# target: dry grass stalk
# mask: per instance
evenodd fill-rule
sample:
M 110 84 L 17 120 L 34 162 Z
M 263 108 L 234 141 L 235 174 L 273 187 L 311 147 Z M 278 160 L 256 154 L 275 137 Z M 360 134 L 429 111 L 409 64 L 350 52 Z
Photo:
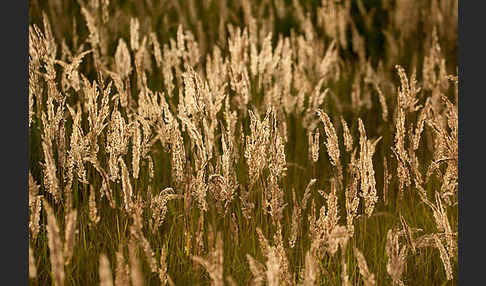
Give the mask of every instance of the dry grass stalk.
M 388 169 L 388 165 L 386 157 L 383 158 L 384 160 L 383 164 L 384 168 L 384 176 L 383 195 L 383 200 L 385 205 L 389 204 L 387 198 L 388 190 L 391 178 L 391 174 L 389 174 Z
M 37 277 L 37 271 L 36 264 L 32 249 L 30 243 L 29 244 L 29 278 L 33 279 Z
M 131 240 L 128 244 L 129 255 L 130 267 L 130 278 L 133 286 L 140 286 L 144 285 L 144 281 L 141 270 L 141 264 L 139 259 L 137 256 L 136 248 L 136 244 L 135 241 Z
M 98 211 L 96 205 L 96 201 L 94 188 L 90 187 L 89 202 L 89 216 L 90 222 L 94 225 L 95 225 L 99 222 L 101 218 L 98 214 Z
M 363 281 L 365 286 L 372 286 L 376 284 L 375 279 L 375 275 L 368 270 L 368 268 L 364 255 L 355 247 L 354 246 L 353 250 L 358 263 L 359 271 L 363 279 Z
M 388 259 L 386 267 L 388 273 L 391 277 L 394 284 L 399 285 L 405 285 L 401 280 L 402 273 L 403 273 L 408 251 L 407 245 L 400 247 L 399 240 L 399 235 L 397 231 L 390 229 L 387 234 L 386 248 L 386 252 Z
M 381 105 L 382 111 L 382 117 L 385 122 L 389 121 L 388 120 L 388 109 L 385 96 L 384 95 L 381 89 L 378 84 L 378 83 L 375 82 L 374 84 L 375 88 L 377 91 L 379 96 L 379 100 Z
M 305 259 L 304 278 L 301 285 L 304 286 L 312 286 L 317 285 L 318 279 L 319 281 L 319 276 L 320 272 L 319 271 L 318 264 L 314 256 L 308 251 L 306 254 Z
M 130 285 L 129 276 L 129 267 L 125 260 L 125 257 L 124 257 L 122 244 L 120 242 L 118 251 L 116 253 L 116 263 L 115 281 L 115 285 L 119 285 L 126 286 Z
M 44 200 L 44 208 L 47 214 L 47 233 L 48 243 L 50 254 L 51 271 L 52 271 L 54 285 L 59 286 L 64 285 L 65 274 L 64 267 L 64 254 L 62 246 L 62 242 L 60 232 L 54 212 L 49 204 Z
M 203 266 L 209 274 L 212 280 L 212 285 L 216 286 L 220 286 L 224 285 L 223 272 L 223 243 L 220 232 L 216 237 L 216 241 L 214 247 L 211 251 L 209 257 L 206 259 L 195 255 L 192 259 Z
M 450 262 L 450 258 L 447 252 L 438 235 L 435 235 L 434 237 L 436 245 L 439 251 L 440 255 L 446 274 L 447 280 L 451 280 L 453 278 L 452 269 Z
M 103 252 L 100 256 L 99 266 L 100 286 L 113 286 L 113 278 L 110 266 L 110 263 L 107 257 Z
M 78 232 L 77 217 L 77 211 L 73 209 L 72 211 L 66 212 L 65 220 L 66 224 L 65 228 L 64 251 L 63 249 L 64 257 L 64 264 L 67 265 L 69 264 L 73 255 L 74 249 L 76 242 L 76 236 Z
M 142 218 L 142 206 L 139 198 L 135 204 L 134 203 L 132 216 L 133 218 L 133 224 L 130 228 L 130 232 L 132 236 L 134 242 L 137 242 L 141 246 L 143 250 L 148 263 L 152 272 L 157 274 L 159 270 L 157 262 L 155 258 L 155 254 L 150 245 L 149 241 L 145 237 L 142 230 L 143 225 Z
M 291 226 L 291 235 L 289 239 L 289 246 L 290 248 L 294 248 L 297 238 L 301 230 L 302 211 L 301 207 L 299 203 L 296 199 L 295 191 L 294 189 L 292 193 L 293 203 L 292 219 Z
M 266 269 L 266 279 L 268 283 L 269 286 L 275 286 L 279 285 L 280 281 L 280 270 L 281 264 L 280 266 L 279 261 L 277 255 L 277 251 L 275 247 L 269 247 L 267 253 L 266 258 L 267 256 Z
M 410 229 L 402 215 L 400 213 L 400 219 L 403 230 L 405 232 L 405 236 L 409 244 L 413 254 L 415 254 L 416 253 L 415 242 L 412 236 L 411 230 Z

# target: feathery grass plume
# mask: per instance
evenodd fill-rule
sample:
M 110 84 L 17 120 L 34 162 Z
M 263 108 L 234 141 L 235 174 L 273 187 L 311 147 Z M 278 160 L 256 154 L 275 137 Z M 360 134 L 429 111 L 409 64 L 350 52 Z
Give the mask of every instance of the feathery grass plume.
M 130 267 L 130 279 L 132 283 L 133 286 L 140 286 L 144 285 L 144 280 L 142 274 L 141 268 L 141 264 L 139 259 L 137 256 L 136 246 L 136 242 L 135 241 L 131 239 L 128 244 L 129 255 Z
M 110 0 L 101 0 L 102 16 L 102 22 L 103 24 L 107 24 L 109 19 L 109 8 Z
M 39 185 L 37 184 L 30 171 L 29 172 L 29 214 L 30 212 L 29 221 L 29 226 L 31 238 L 35 240 L 39 232 L 40 228 L 40 217 L 42 201 L 42 196 L 38 194 L 39 192 Z
M 248 50 L 248 32 L 246 27 L 242 32 L 240 28 L 234 28 L 229 24 L 228 28 L 230 36 L 228 40 L 228 47 L 230 55 L 230 63 L 229 67 L 230 83 L 231 88 L 237 93 L 236 99 L 238 102 L 240 110 L 246 113 L 246 108 L 250 98 L 250 81 L 247 67 L 248 57 L 247 48 Z
M 286 205 L 284 201 L 284 191 L 280 188 L 279 183 L 281 179 L 285 174 L 287 169 L 285 156 L 283 139 L 280 135 L 276 125 L 275 111 L 272 108 L 271 113 L 272 120 L 271 121 L 270 140 L 268 148 L 268 168 L 270 172 L 268 187 L 264 189 L 264 195 L 266 198 L 266 206 L 270 207 L 269 212 L 272 218 L 273 222 L 280 221 L 283 215 L 283 211 Z
M 218 174 L 214 174 L 209 176 L 208 181 L 208 189 L 210 194 L 212 195 L 216 202 L 216 208 L 219 214 L 223 214 L 223 204 L 221 204 L 225 201 L 226 197 L 226 181 L 224 177 Z
M 96 157 L 99 150 L 98 141 L 98 136 L 100 136 L 102 132 L 107 125 L 105 121 L 109 114 L 110 105 L 109 105 L 112 82 L 105 86 L 101 80 L 99 86 L 95 80 L 91 85 L 86 77 L 82 76 L 83 82 L 83 91 L 87 100 L 85 106 L 88 112 L 89 133 L 87 135 L 89 141 L 91 156 Z M 102 93 L 101 106 L 98 106 L 98 98 L 101 91 Z
M 163 62 L 161 49 L 160 44 L 155 33 L 153 32 L 150 33 L 150 38 L 153 48 L 153 53 L 156 63 L 157 67 L 161 68 L 162 62 Z
M 373 163 L 372 158 L 375 152 L 376 144 L 380 141 L 382 137 L 377 138 L 373 141 L 367 139 L 366 132 L 364 125 L 361 119 L 358 119 L 358 124 L 360 136 L 360 157 L 358 165 L 360 171 L 361 185 L 361 196 L 363 197 L 365 205 L 365 212 L 369 218 L 374 210 L 374 207 L 378 199 L 376 188 L 376 183 L 374 173 Z
M 238 187 L 238 183 L 234 165 L 236 158 L 235 154 L 237 150 L 234 145 L 234 136 L 231 130 L 234 130 L 234 127 L 231 127 L 231 122 L 228 122 L 228 130 L 226 131 L 222 125 L 221 141 L 222 145 L 222 151 L 223 153 L 221 158 L 222 164 L 222 170 L 223 178 L 225 178 L 226 195 L 225 204 L 225 212 L 228 211 L 228 207 L 234 198 L 236 188 Z
M 94 63 L 96 67 L 101 67 L 100 64 L 100 59 L 99 50 L 96 48 L 99 48 L 100 44 L 100 32 L 96 20 L 91 13 L 85 6 L 83 3 L 81 6 L 81 12 L 84 17 L 87 26 L 89 31 L 89 38 L 88 40 L 91 46 L 94 50 L 93 56 L 94 58 Z
M 426 90 L 434 90 L 441 86 L 441 82 L 443 78 L 441 75 L 445 74 L 446 70 L 445 61 L 441 47 L 439 43 L 439 39 L 436 26 L 435 25 L 432 31 L 431 37 L 427 37 L 431 40 L 430 47 L 426 52 L 424 56 L 422 73 L 423 75 L 423 88 Z
M 353 138 L 351 134 L 347 124 L 343 117 L 341 115 L 341 121 L 343 129 L 343 132 L 344 144 L 347 152 L 351 152 L 353 149 Z
M 53 60 L 56 56 L 57 48 L 55 39 L 53 33 L 47 14 L 43 11 L 42 14 L 42 18 L 44 29 L 45 36 L 44 41 L 45 46 L 47 54 L 45 56 Z
M 280 267 L 280 275 L 283 285 L 294 285 L 294 275 L 291 271 L 288 258 L 286 254 L 282 234 L 282 228 L 280 223 L 278 220 L 277 225 L 277 230 L 274 236 L 274 242 L 276 251 L 276 255 L 278 259 Z
M 108 163 L 110 178 L 111 181 L 118 181 L 120 177 L 120 170 L 118 164 L 119 160 L 122 160 L 122 155 L 126 154 L 129 138 L 129 128 L 121 114 L 116 108 L 111 115 L 111 120 L 109 124 L 105 149 L 109 156 Z M 128 170 L 127 172 L 127 179 L 128 177 Z
M 447 280 L 451 280 L 453 278 L 452 269 L 449 256 L 441 241 L 441 240 L 437 234 L 435 235 L 434 236 L 435 244 L 439 251 L 440 255 L 446 274 Z
M 36 264 L 32 249 L 30 243 L 29 244 L 29 278 L 34 279 L 37 277 L 37 271 Z
M 64 251 L 63 249 L 64 259 L 64 264 L 67 265 L 70 263 L 74 252 L 74 247 L 76 243 L 76 236 L 78 232 L 77 219 L 77 211 L 74 209 L 68 212 L 66 210 L 65 221 L 66 225 L 65 228 Z
M 267 165 L 267 151 L 270 139 L 270 125 L 269 121 L 270 112 L 267 112 L 263 121 L 260 121 L 253 111 L 249 110 L 248 113 L 251 121 L 250 126 L 251 134 L 246 136 L 244 156 L 248 165 L 249 177 L 249 188 L 251 188 L 260 176 L 262 171 Z
M 306 187 L 301 203 L 301 208 L 304 212 L 307 208 L 307 205 L 308 201 L 311 196 L 311 190 L 310 188 L 318 181 L 314 178 L 312 179 L 311 179 Z
M 64 285 L 65 274 L 64 267 L 64 254 L 62 246 L 62 242 L 60 232 L 54 212 L 49 204 L 44 200 L 43 204 L 47 214 L 47 234 L 51 267 L 51 271 L 54 285 L 59 286 Z
M 435 239 L 436 234 L 434 233 L 432 234 L 425 234 L 421 236 L 416 239 L 416 248 L 427 248 L 432 247 L 432 248 L 437 246 Z
M 124 207 L 127 212 L 127 213 L 131 213 L 133 205 L 133 191 L 129 176 L 128 170 L 126 166 L 121 156 L 118 160 L 121 166 L 122 181 L 122 185 L 123 197 Z
M 118 42 L 118 46 L 117 46 L 114 59 L 115 59 L 115 69 L 116 73 L 120 76 L 122 81 L 128 78 L 130 75 L 132 71 L 131 58 L 127 45 L 121 37 Z M 121 92 L 120 89 L 119 92 Z
M 319 274 L 320 274 L 317 261 L 310 251 L 307 251 L 305 257 L 304 275 L 302 283 L 298 285 L 307 286 L 313 286 L 318 285 L 317 283 L 319 280 Z
M 364 255 L 355 247 L 352 249 L 354 250 L 354 254 L 358 263 L 359 271 L 363 279 L 364 285 L 367 286 L 372 286 L 376 284 L 375 279 L 375 275 L 369 271 Z
M 90 185 L 89 204 L 89 215 L 90 223 L 96 226 L 96 225 L 100 220 L 101 219 L 99 215 L 98 216 L 98 212 L 96 204 L 96 196 L 94 188 L 91 186 Z
M 261 249 L 264 256 L 266 256 L 269 250 L 270 246 L 269 242 L 263 234 L 262 230 L 258 227 L 257 226 L 256 230 L 258 241 Z
M 37 119 L 40 113 L 39 103 L 42 102 L 42 87 L 40 83 L 39 73 L 38 71 L 39 67 L 38 66 L 39 64 L 34 62 L 29 51 L 29 90 L 28 94 L 29 106 L 29 128 L 31 127 L 34 115 Z M 36 104 L 35 111 L 35 115 L 34 112 L 34 99 Z M 29 34 L 30 37 L 30 31 Z
M 312 206 L 309 221 L 310 226 L 311 248 L 313 251 L 317 251 L 317 257 L 321 260 L 326 252 L 333 256 L 338 249 L 339 245 L 346 242 L 349 238 L 349 234 L 346 227 L 337 224 L 340 218 L 339 214 L 336 183 L 333 178 L 331 181 L 331 191 L 328 195 L 322 191 L 318 192 L 327 199 L 327 212 L 325 206 L 323 205 L 320 210 L 319 217 L 316 219 L 314 212 L 314 206 Z
M 137 51 L 139 47 L 139 30 L 140 26 L 138 18 L 133 18 L 133 16 L 130 20 L 130 46 L 133 51 Z
M 63 70 L 62 76 L 61 77 L 62 89 L 65 93 L 69 87 L 72 87 L 77 93 L 80 89 L 80 81 L 78 69 L 84 58 L 87 54 L 92 52 L 92 50 L 87 50 L 80 53 L 73 57 L 71 63 L 65 62 L 61 60 L 55 60 L 55 64 L 56 63 L 62 66 Z
M 106 255 L 107 254 L 102 253 L 100 256 L 99 264 L 99 268 L 100 286 L 113 286 L 113 278 L 109 260 Z
M 150 206 L 151 211 L 152 209 L 152 214 L 151 229 L 153 234 L 155 234 L 164 221 L 166 215 L 168 210 L 167 203 L 171 200 L 176 198 L 180 198 L 180 195 L 174 194 L 174 190 L 169 187 L 163 190 L 157 195 L 151 199 Z
M 447 214 L 446 209 L 444 208 L 440 194 L 436 191 L 435 196 L 436 201 L 435 205 L 422 196 L 422 200 L 432 209 L 434 218 L 437 228 L 439 232 L 444 233 L 445 236 L 447 249 L 450 256 L 454 257 L 457 250 L 457 242 L 454 237 Z
M 167 127 L 170 139 L 169 140 L 170 149 L 171 155 L 171 172 L 175 181 L 176 185 L 182 185 L 185 181 L 184 171 L 186 164 L 186 158 L 183 139 L 181 133 L 179 129 L 179 124 L 170 112 L 167 105 L 164 108 L 164 119 L 168 122 Z
M 342 180 L 342 170 L 340 160 L 340 155 L 338 138 L 336 132 L 332 123 L 329 117 L 325 112 L 320 109 L 317 109 L 317 113 L 320 119 L 324 125 L 325 133 L 326 131 L 327 140 L 326 145 L 329 156 L 331 159 L 331 163 L 337 168 L 338 172 L 339 179 Z
M 177 71 L 179 63 L 179 59 L 176 51 L 171 50 L 166 43 L 163 47 L 163 58 L 162 60 L 164 64 L 162 66 L 162 73 L 164 81 L 164 85 L 167 91 L 168 96 L 171 97 L 173 96 L 173 91 L 175 86 L 173 81 L 174 79 L 173 68 Z
M 190 195 L 196 199 L 199 208 L 204 212 L 208 210 L 208 206 L 206 197 L 208 192 L 208 185 L 206 182 L 206 173 L 205 168 L 206 170 L 207 160 L 202 166 L 197 169 L 195 176 L 191 174 L 191 182 L 189 187 L 191 191 Z
M 407 245 L 400 247 L 399 240 L 399 233 L 395 230 L 389 229 L 387 233 L 386 247 L 387 263 L 386 268 L 387 272 L 391 277 L 394 284 L 399 285 L 405 285 L 401 280 L 402 273 L 403 273 L 408 251 Z
M 403 108 L 399 106 L 398 111 L 398 116 L 396 120 L 395 146 L 391 148 L 398 162 L 398 166 L 397 170 L 399 181 L 399 188 L 400 194 L 403 194 L 404 188 L 410 185 L 410 175 L 409 170 L 407 166 L 409 159 L 408 154 L 405 150 L 404 144 L 405 136 L 405 112 Z
M 82 109 L 78 106 L 76 111 L 69 106 L 67 106 L 70 114 L 73 120 L 70 148 L 68 152 L 67 164 L 68 172 L 68 177 L 71 178 L 72 171 L 75 171 L 79 181 L 84 184 L 88 184 L 86 170 L 84 166 L 85 158 L 89 156 L 90 142 L 84 133 L 81 126 L 82 116 Z M 71 185 L 71 179 L 69 179 L 68 187 L 72 186 Z
M 215 244 L 211 250 L 208 258 L 204 258 L 197 256 L 192 256 L 193 260 L 200 264 L 205 268 L 212 280 L 212 285 L 217 286 L 224 286 L 223 271 L 223 242 L 221 237 L 221 233 L 218 232 L 216 236 L 216 240 Z
M 330 90 L 331 89 L 327 88 L 321 93 L 321 89 L 324 83 L 324 78 L 321 78 L 310 94 L 307 108 L 303 119 L 303 123 L 304 127 L 308 130 L 312 130 L 317 127 L 320 118 L 316 118 L 315 110 L 321 107 Z M 306 96 L 302 92 L 302 97 Z M 300 107 L 296 109 L 301 110 Z M 305 98 L 300 99 L 303 101 Z M 302 105 L 304 104 L 302 101 Z
M 120 243 L 118 249 L 116 253 L 116 263 L 115 281 L 115 285 L 129 286 L 130 284 L 129 279 L 129 267 L 125 260 L 122 243 Z
M 241 190 L 241 193 L 239 197 L 239 198 L 242 204 L 242 213 L 248 223 L 253 216 L 253 209 L 255 208 L 255 204 L 256 203 L 252 202 L 250 195 L 251 197 L 250 189 L 246 187 Z
M 418 110 L 421 106 L 417 106 L 418 100 L 417 96 L 421 90 L 421 88 L 417 86 L 417 82 L 415 76 L 415 72 L 410 76 L 410 80 L 408 79 L 404 69 L 400 65 L 396 65 L 395 68 L 397 69 L 399 77 L 400 77 L 401 85 L 398 89 L 399 107 L 409 111 L 409 112 L 413 112 Z
M 379 99 L 380 104 L 382 109 L 382 117 L 385 122 L 389 121 L 388 120 L 388 109 L 385 96 L 382 91 L 377 82 L 375 80 L 374 85 L 374 86 L 378 93 Z
M 139 46 L 135 52 L 134 59 L 135 66 L 136 78 L 137 89 L 142 93 L 147 92 L 147 79 L 146 70 L 150 71 L 151 67 L 151 63 L 149 58 L 147 49 L 146 48 L 147 38 L 148 37 L 144 36 Z
M 341 261 L 341 277 L 342 285 L 345 286 L 349 286 L 353 285 L 349 282 L 349 277 L 347 271 L 346 254 L 346 250 L 348 239 L 344 240 L 340 243 Z
M 61 196 L 59 182 L 57 175 L 57 169 L 54 160 L 52 141 L 43 135 L 42 138 L 42 142 L 41 142 L 45 160 L 44 167 L 44 182 L 46 189 L 53 197 L 56 202 L 58 202 L 61 200 Z

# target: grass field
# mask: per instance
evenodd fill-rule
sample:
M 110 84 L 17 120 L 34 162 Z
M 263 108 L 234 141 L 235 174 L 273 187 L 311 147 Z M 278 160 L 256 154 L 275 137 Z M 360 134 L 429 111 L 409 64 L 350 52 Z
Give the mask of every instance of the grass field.
M 327 0 L 317 1 L 289 0 L 136 1 L 82 0 L 74 1 L 29 1 L 29 284 L 33 285 L 457 285 L 458 257 L 458 151 L 457 0 L 372 0 Z

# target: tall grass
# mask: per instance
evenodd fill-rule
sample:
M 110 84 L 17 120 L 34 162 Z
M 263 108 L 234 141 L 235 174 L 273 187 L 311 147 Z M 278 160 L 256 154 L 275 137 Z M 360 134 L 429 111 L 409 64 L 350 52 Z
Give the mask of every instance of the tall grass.
M 30 1 L 29 52 L 29 276 L 31 285 L 433 285 L 457 283 L 458 171 L 457 108 L 458 96 L 457 57 L 457 0 L 403 1 L 302 1 L 298 0 L 180 1 Z

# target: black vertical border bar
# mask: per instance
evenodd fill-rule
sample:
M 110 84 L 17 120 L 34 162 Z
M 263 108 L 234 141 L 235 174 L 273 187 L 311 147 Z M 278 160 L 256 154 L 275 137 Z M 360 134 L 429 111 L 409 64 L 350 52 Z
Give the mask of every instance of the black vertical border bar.
M 459 225 L 458 229 L 459 241 L 459 285 L 484 285 L 484 279 L 486 254 L 484 250 L 486 238 L 482 232 L 486 228 L 485 211 L 486 207 L 485 192 L 486 184 L 483 180 L 486 176 L 485 143 L 483 136 L 486 130 L 485 120 L 486 108 L 485 102 L 486 92 L 486 56 L 485 33 L 485 1 L 467 1 L 459 0 L 459 114 L 459 125 L 458 129 L 459 147 Z
M 28 135 L 28 11 L 29 1 L 3 1 L 2 14 L 0 18 L 2 30 L 0 43 L 2 59 L 1 64 L 1 85 L 0 94 L 1 98 L 0 110 L 2 126 L 1 139 L 3 153 L 1 167 L 2 180 L 0 197 L 1 205 L 0 209 L 1 231 L 0 253 L 2 257 L 1 278 L 1 285 L 28 285 Z

